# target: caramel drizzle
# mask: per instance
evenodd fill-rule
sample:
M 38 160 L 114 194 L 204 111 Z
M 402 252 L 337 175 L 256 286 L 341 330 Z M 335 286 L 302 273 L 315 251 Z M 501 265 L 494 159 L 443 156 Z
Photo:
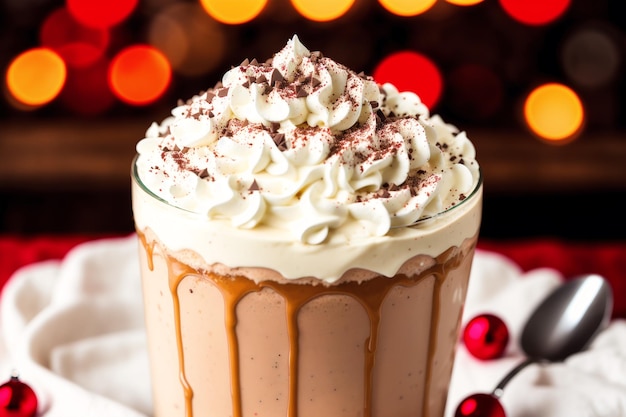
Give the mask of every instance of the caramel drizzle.
M 297 324 L 298 311 L 308 302 L 321 295 L 347 295 L 358 301 L 367 312 L 370 322 L 370 335 L 365 343 L 364 417 L 372 417 L 372 397 L 373 373 L 382 305 L 388 293 L 396 286 L 411 287 L 418 284 L 425 278 L 431 276 L 435 277 L 427 364 L 422 412 L 422 416 L 426 417 L 430 414 L 428 410 L 433 358 L 437 349 L 437 332 L 440 310 L 440 291 L 445 279 L 447 269 L 457 269 L 465 254 L 456 248 L 452 248 L 438 257 L 434 265 L 416 276 L 399 275 L 392 279 L 381 277 L 360 283 L 347 282 L 331 287 L 320 285 L 307 285 L 269 281 L 255 282 L 244 277 L 222 277 L 210 274 L 204 274 L 166 254 L 169 279 L 169 288 L 172 295 L 179 365 L 179 379 L 184 392 L 186 417 L 193 417 L 192 405 L 194 392 L 186 377 L 181 324 L 181 314 L 178 293 L 178 286 L 185 277 L 196 276 L 211 280 L 221 292 L 224 299 L 225 316 L 231 374 L 231 386 L 233 417 L 242 417 L 239 347 L 236 331 L 237 323 L 236 307 L 240 300 L 249 293 L 260 291 L 264 288 L 271 288 L 283 297 L 285 301 L 290 348 L 289 361 L 289 386 L 288 417 L 297 417 L 298 395 L 298 372 L 299 330 Z M 147 254 L 149 268 L 153 270 L 153 257 L 155 242 L 148 243 L 144 235 L 139 233 L 140 239 Z

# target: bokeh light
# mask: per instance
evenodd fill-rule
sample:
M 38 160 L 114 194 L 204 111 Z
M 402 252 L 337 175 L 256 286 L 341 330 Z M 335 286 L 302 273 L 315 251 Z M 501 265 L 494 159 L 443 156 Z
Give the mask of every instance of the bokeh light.
M 255 18 L 262 12 L 266 5 L 268 0 L 230 0 L 226 1 L 222 0 L 200 0 L 200 2 L 206 12 L 212 17 L 218 21 L 227 24 L 240 24 L 248 22 Z
M 555 83 L 548 83 L 535 88 L 527 97 L 524 104 L 524 116 L 527 124 L 532 131 L 540 137 L 554 143 L 563 143 L 573 139 L 582 128 L 584 120 L 584 109 L 581 100 L 573 90 L 563 84 Z
M 446 0 L 447 2 L 455 5 L 464 6 L 470 6 L 478 4 L 484 1 L 485 0 Z
M 110 40 L 110 36 L 108 30 L 87 27 L 78 23 L 72 16 L 66 8 L 62 7 L 49 14 L 41 26 L 39 36 L 41 45 L 46 46 L 54 50 L 62 56 L 68 66 L 75 67 L 84 67 L 90 65 L 95 62 L 103 56 L 108 46 Z
M 385 9 L 394 14 L 402 16 L 415 16 L 423 13 L 432 8 L 438 0 L 379 0 L 379 2 Z
M 477 64 L 463 64 L 449 72 L 446 85 L 447 97 L 446 102 L 457 116 L 465 120 L 474 121 L 484 121 L 495 115 L 500 109 L 504 100 L 504 87 L 502 79 L 492 70 L 485 66 Z
M 9 92 L 17 101 L 28 106 L 35 107 L 44 105 L 55 99 L 61 91 L 65 83 L 67 75 L 67 68 L 62 58 L 50 48 L 41 47 L 26 50 L 12 60 L 6 74 L 6 85 Z
M 155 48 L 147 45 L 132 45 L 122 50 L 112 59 L 108 74 L 109 83 L 113 92 L 120 100 L 133 105 L 145 105 L 153 102 L 163 95 L 171 82 L 171 67 L 166 57 Z
M 96 28 L 110 28 L 122 22 L 133 12 L 137 5 L 138 0 L 66 0 L 66 4 L 68 9 L 72 15 L 77 21 L 86 26 Z
M 177 3 L 167 7 L 152 19 L 148 32 L 149 43 L 165 54 L 169 61 L 172 68 L 176 73 L 187 76 L 197 76 L 207 73 L 217 67 L 222 61 L 226 48 L 226 40 L 220 24 L 203 12 L 200 5 L 196 3 Z
M 317 21 L 329 21 L 334 20 L 342 16 L 351 8 L 354 3 L 354 0 L 291 0 L 293 7 L 304 17 L 310 20 Z
M 68 76 L 66 84 L 59 98 L 62 104 L 68 109 L 77 114 L 87 116 L 95 116 L 104 113 L 114 105 L 115 101 L 115 97 L 109 87 L 107 76 L 108 72 L 108 60 L 102 59 L 87 67 L 77 68 L 68 67 Z
M 563 68 L 566 74 L 576 85 L 587 88 L 599 88 L 611 83 L 616 77 L 621 63 L 620 48 L 612 37 L 604 30 L 597 28 L 586 28 L 577 31 L 567 38 L 562 49 L 561 55 Z
M 542 25 L 547 24 L 557 19 L 564 14 L 570 5 L 571 0 L 499 0 L 501 6 L 509 16 L 522 23 L 529 25 Z
M 430 108 L 433 108 L 439 100 L 443 89 L 443 79 L 440 71 L 436 64 L 424 55 L 411 51 L 400 51 L 387 56 L 377 65 L 373 73 L 374 79 L 380 84 L 388 82 L 393 84 L 397 87 L 399 91 L 411 91 L 419 95 L 423 103 Z

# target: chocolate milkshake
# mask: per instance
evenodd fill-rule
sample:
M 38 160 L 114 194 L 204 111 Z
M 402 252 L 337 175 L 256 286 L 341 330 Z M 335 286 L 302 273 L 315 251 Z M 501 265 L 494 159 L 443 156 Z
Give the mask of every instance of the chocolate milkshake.
M 177 106 L 163 123 L 152 125 L 137 146 L 138 156 L 133 166 L 133 212 L 141 244 L 140 255 L 156 417 L 343 417 L 442 417 L 472 260 L 480 223 L 482 186 L 474 149 L 467 136 L 428 111 L 415 94 L 376 84 L 371 77 L 356 73 L 317 52 L 311 52 L 294 36 L 281 51 L 264 63 L 246 61 L 226 73 L 218 85 Z

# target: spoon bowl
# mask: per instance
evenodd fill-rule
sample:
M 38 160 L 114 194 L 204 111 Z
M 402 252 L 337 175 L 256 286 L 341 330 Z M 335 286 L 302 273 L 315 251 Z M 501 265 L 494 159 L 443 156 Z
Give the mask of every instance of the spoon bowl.
M 525 325 L 521 336 L 520 345 L 522 349 L 529 358 L 551 361 L 560 361 L 573 354 L 586 348 L 593 339 L 609 322 L 612 310 L 613 299 L 610 285 L 604 278 L 595 274 L 589 274 L 572 279 L 560 286 L 544 299 L 528 319 Z

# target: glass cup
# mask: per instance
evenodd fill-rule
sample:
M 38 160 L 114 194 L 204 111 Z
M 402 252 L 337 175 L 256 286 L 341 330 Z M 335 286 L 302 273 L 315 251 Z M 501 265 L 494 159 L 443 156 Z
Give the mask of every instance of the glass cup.
M 482 187 L 480 180 L 473 193 L 454 208 L 411 226 L 421 236 L 408 243 L 410 254 L 394 277 L 386 277 L 361 268 L 349 269 L 338 281 L 328 284 L 309 276 L 289 280 L 269 268 L 227 266 L 230 262 L 206 264 L 202 255 L 210 245 L 223 245 L 229 248 L 226 252 L 240 257 L 253 256 L 245 240 L 254 230 L 226 238 L 227 230 L 213 231 L 213 222 L 204 217 L 173 206 L 151 193 L 142 183 L 133 164 L 132 187 L 133 211 L 140 244 L 139 249 L 153 392 L 155 417 L 342 417 L 443 417 L 473 256 L 481 219 Z M 294 263 L 303 255 L 266 242 L 263 250 L 282 262 L 288 257 Z M 395 248 L 384 239 L 374 250 L 382 263 L 386 252 Z M 431 256 L 433 242 L 444 250 Z M 342 246 L 327 252 L 341 257 Z

